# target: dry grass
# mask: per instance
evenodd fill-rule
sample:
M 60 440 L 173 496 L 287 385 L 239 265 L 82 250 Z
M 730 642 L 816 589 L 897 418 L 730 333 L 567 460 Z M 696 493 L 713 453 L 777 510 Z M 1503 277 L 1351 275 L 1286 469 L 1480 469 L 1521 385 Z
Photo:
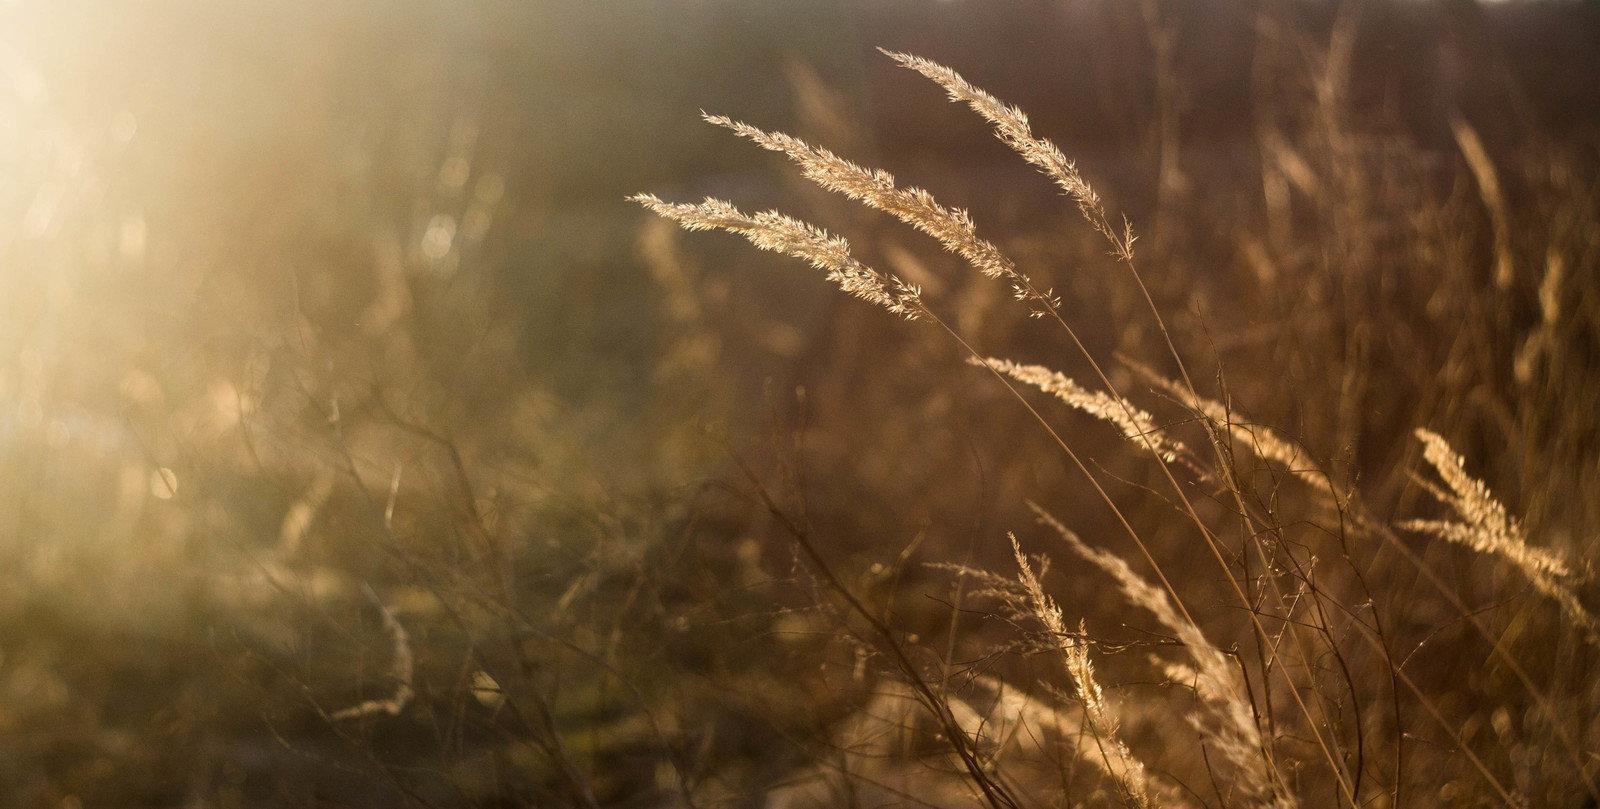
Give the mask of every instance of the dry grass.
M 645 195 L 634 199 L 692 229 L 729 228 L 763 247 L 808 259 L 861 298 L 936 326 L 929 338 L 947 340 L 1031 414 L 1050 452 L 1061 452 L 1082 475 L 1061 489 L 1026 494 L 1064 504 L 1099 501 L 1112 516 L 1088 524 L 1123 534 L 1139 562 L 1077 534 L 1037 505 L 1032 510 L 1074 556 L 1091 564 L 1060 579 L 1069 593 L 1106 593 L 1085 579 L 1098 567 L 1126 603 L 1155 618 L 1139 630 L 1161 649 L 1145 668 L 1119 663 L 1121 699 L 1112 701 L 1089 656 L 1093 647 L 1128 648 L 1109 623 L 1093 633 L 1052 599 L 1044 574 L 1012 537 L 1015 581 L 972 563 L 937 563 L 957 576 L 948 635 L 924 647 L 888 626 L 813 549 L 808 560 L 824 574 L 823 603 L 844 598 L 843 626 L 867 624 L 857 641 L 889 679 L 907 682 L 964 767 L 972 799 L 999 806 L 1111 803 L 1124 806 L 1573 806 L 1594 798 L 1596 698 L 1578 673 L 1599 647 L 1583 574 L 1549 538 L 1572 535 L 1579 553 L 1593 553 L 1592 530 L 1548 518 L 1530 532 L 1429 426 L 1448 426 L 1455 396 L 1498 397 L 1511 421 L 1550 423 L 1593 418 L 1558 391 L 1544 401 L 1496 386 L 1513 377 L 1526 385 L 1533 353 L 1582 351 L 1558 338 L 1565 255 L 1594 252 L 1552 233 L 1543 280 L 1517 276 L 1512 218 L 1491 160 L 1473 130 L 1457 118 L 1452 128 L 1491 224 L 1490 272 L 1477 274 L 1475 261 L 1445 267 L 1426 312 L 1334 310 L 1360 303 L 1363 228 L 1375 228 L 1393 164 L 1366 165 L 1337 111 L 1337 67 L 1321 75 L 1327 176 L 1293 151 L 1266 175 L 1294 177 L 1308 204 L 1332 211 L 1325 263 L 1304 267 L 1339 298 L 1293 302 L 1311 321 L 1280 320 L 1265 339 L 1314 351 L 1462 311 L 1459 339 L 1484 347 L 1500 340 L 1477 295 L 1536 297 L 1540 316 L 1525 332 L 1519 357 L 1447 354 L 1421 394 L 1444 407 L 1400 409 L 1387 419 L 1433 417 L 1410 425 L 1445 489 L 1423 482 L 1416 447 L 1360 415 L 1378 402 L 1403 404 L 1413 383 L 1380 376 L 1404 364 L 1342 353 L 1332 400 L 1292 402 L 1306 433 L 1302 444 L 1245 415 L 1284 407 L 1271 382 L 1282 369 L 1218 358 L 1209 321 L 1247 312 L 1219 309 L 1173 328 L 1135 260 L 1133 226 L 1112 223 L 1099 196 L 1058 146 L 1034 134 L 1025 115 L 941 65 L 907 54 L 884 52 L 981 114 L 1005 144 L 1048 177 L 1073 202 L 1145 306 L 1120 312 L 1154 327 L 1160 353 L 1116 362 L 1088 348 L 1072 322 L 1081 305 L 1040 287 L 995 243 L 978 237 L 971 214 L 800 139 L 708 114 L 705 119 L 793 160 L 807 179 L 922 231 L 987 279 L 1007 283 L 1024 312 L 1058 329 L 1077 354 L 1058 361 L 1087 369 L 1102 387 L 1089 388 L 1047 366 L 986 357 L 985 334 L 962 329 L 947 311 L 961 303 L 861 267 L 836 238 L 785 215 L 738 216 L 723 202 L 676 206 Z M 1034 387 L 1117 429 L 1153 472 L 1134 482 L 1087 458 L 1077 433 L 1006 380 Z M 864 783 L 904 768 L 906 751 L 873 753 L 842 741 L 837 777 Z M 959 626 L 968 599 L 989 604 L 1022 641 Z M 1459 520 L 1421 518 L 1398 473 L 1407 473 Z M 1461 200 L 1432 201 L 1430 240 L 1464 225 Z M 963 690 L 1052 694 L 1045 702 L 995 699 L 991 714 L 956 696 Z M 815 543 L 805 510 L 787 510 L 768 498 L 767 506 L 808 549 Z M 1401 469 L 1368 471 L 1360 460 L 1328 456 L 1353 434 L 1365 438 L 1361 457 L 1388 459 Z M 1237 298 L 1271 301 L 1289 282 L 1275 265 Z M 1549 480 L 1585 479 L 1592 456 L 1547 455 L 1565 466 Z M 1046 651 L 1064 664 L 1055 676 L 1014 664 Z M 1581 495 L 1532 482 L 1525 498 L 1554 501 Z M 1219 396 L 1201 396 L 1196 366 L 1211 366 Z M 1114 382 L 1124 390 L 1153 385 L 1149 406 L 1134 405 Z M 1476 558 L 1454 557 L 1419 534 L 1471 549 Z M 1525 599 L 1501 572 L 1519 574 L 1542 599 Z M 1560 450 L 1525 432 L 1515 443 L 1535 452 Z M 977 381 L 935 372 L 930 385 L 969 385 Z M 838 251 L 825 259 L 807 240 L 824 239 Z M 1144 362 L 1176 368 L 1176 382 L 1148 369 Z M 1300 369 L 1321 362 L 1270 351 Z M 1038 457 L 1014 442 L 1000 456 Z M 1461 677 L 1463 664 L 1501 675 Z M 1258 268 L 1280 259 L 1246 251 Z M 1151 265 L 1174 266 L 1169 245 Z M 945 803 L 931 783 L 922 801 Z M 1026 735 L 1032 747 L 1005 756 Z
M 0 4 L 0 313 L 0 805 L 34 807 L 860 807 L 1588 807 L 1600 798 L 1600 629 L 1592 562 L 1599 550 L 1600 154 L 1582 132 L 1469 110 L 1389 108 L 1370 77 L 1391 67 L 1473 71 L 1380 29 L 1431 4 L 1259 4 L 1247 17 L 1161 0 L 933 7 L 885 26 L 890 0 L 827 5 L 851 25 L 815 29 L 824 6 L 800 4 L 272 3 L 160 0 L 88 15 L 74 3 Z M 1039 53 L 983 54 L 1019 42 L 1011 14 L 1056 14 Z M 702 103 L 751 122 L 702 113 L 710 128 L 667 123 Z M 869 48 L 879 40 L 923 48 L 981 83 L 918 55 Z M 942 45 L 917 33 L 935 19 L 962 24 Z

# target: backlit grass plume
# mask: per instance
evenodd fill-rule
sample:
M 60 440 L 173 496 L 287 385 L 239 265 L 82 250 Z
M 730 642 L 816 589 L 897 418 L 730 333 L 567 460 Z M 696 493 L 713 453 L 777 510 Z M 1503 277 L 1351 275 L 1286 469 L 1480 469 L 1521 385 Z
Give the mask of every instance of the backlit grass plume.
M 799 258 L 826 272 L 828 280 L 835 282 L 847 293 L 879 305 L 908 319 L 916 319 L 924 312 L 920 291 L 916 286 L 883 274 L 859 262 L 851 255 L 848 241 L 815 226 L 773 211 L 747 215 L 728 202 L 709 198 L 699 204 L 667 203 L 652 195 L 642 194 L 630 198 L 658 214 L 676 221 L 687 230 L 719 229 L 743 235 L 758 248 Z
M 822 187 L 894 216 L 908 225 L 936 239 L 946 249 L 959 255 L 984 276 L 1009 281 L 1018 300 L 1040 299 L 1053 307 L 1060 304 L 1050 294 L 1037 292 L 1031 283 L 995 245 L 977 236 L 975 225 L 967 211 L 943 207 L 924 188 L 898 188 L 894 177 L 886 171 L 866 168 L 784 133 L 767 132 L 722 116 L 704 115 L 708 122 L 725 127 L 766 149 L 785 154 L 800 167 L 804 176 Z
M 1134 239 L 1129 226 L 1119 230 L 1111 226 L 1098 195 L 1081 175 L 1072 161 L 1052 142 L 1035 136 L 1024 112 L 1013 105 L 1007 105 L 985 91 L 972 85 L 952 69 L 911 54 L 882 50 L 901 65 L 922 74 L 945 88 L 951 100 L 965 103 L 994 126 L 997 136 L 1027 161 L 1047 176 L 1070 198 L 1074 200 L 1087 220 L 1114 245 L 1119 258 L 1131 261 Z
M 1008 360 L 992 358 L 971 358 L 970 363 L 988 368 L 1053 395 L 1070 406 L 1097 418 L 1115 424 L 1131 442 L 1150 441 L 1158 450 L 1165 461 L 1172 462 L 1183 449 L 1182 443 L 1164 436 L 1150 414 L 1104 392 L 1088 390 L 1064 374 L 1036 365 L 1021 365 Z
M 1429 485 L 1429 489 L 1438 500 L 1455 511 L 1461 521 L 1433 520 L 1411 520 L 1400 524 L 1401 529 L 1432 534 L 1483 553 L 1500 557 L 1521 570 L 1540 593 L 1556 601 L 1571 622 L 1584 631 L 1590 642 L 1600 646 L 1600 621 L 1581 603 L 1568 585 L 1575 573 L 1558 553 L 1530 545 L 1520 522 L 1508 514 L 1504 506 L 1494 498 L 1483 482 L 1466 473 L 1464 461 L 1441 436 L 1426 429 L 1417 429 L 1416 436 L 1424 443 L 1424 457 L 1436 470 L 1450 491 Z
M 1081 707 L 1092 742 L 1080 742 L 1080 753 L 1097 765 L 1111 778 L 1124 805 L 1132 809 L 1148 809 L 1151 805 L 1151 790 L 1143 763 L 1134 756 L 1120 737 L 1117 721 L 1097 679 L 1088 653 L 1087 634 L 1081 625 L 1075 634 L 1068 630 L 1059 607 L 1047 594 L 1013 534 L 1010 539 L 1019 570 L 1018 580 L 1027 611 L 1040 622 L 1060 653 L 1065 670 L 1071 680 L 1073 693 Z

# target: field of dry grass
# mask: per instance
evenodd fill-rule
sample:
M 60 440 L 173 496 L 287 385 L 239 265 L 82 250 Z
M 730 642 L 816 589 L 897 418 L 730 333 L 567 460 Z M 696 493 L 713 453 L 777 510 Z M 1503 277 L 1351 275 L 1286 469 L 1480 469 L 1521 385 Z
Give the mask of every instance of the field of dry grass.
M 865 2 L 816 9 L 719 3 L 588 9 L 286 4 L 163 2 L 101 18 L 88 4 L 0 9 L 0 104 L 0 432 L 0 804 L 21 806 L 1236 807 L 1590 807 L 1600 804 L 1600 497 L 1600 121 L 1577 107 L 1597 94 L 1594 8 L 1582 4 L 1038 2 L 998 11 L 972 0 L 921 9 Z

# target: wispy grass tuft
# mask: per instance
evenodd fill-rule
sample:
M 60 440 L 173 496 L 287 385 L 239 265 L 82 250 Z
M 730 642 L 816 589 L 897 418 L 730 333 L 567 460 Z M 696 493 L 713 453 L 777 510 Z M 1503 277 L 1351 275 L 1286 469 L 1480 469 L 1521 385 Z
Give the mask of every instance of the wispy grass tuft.
M 1461 521 L 1429 520 L 1411 520 L 1400 523 L 1399 527 L 1405 530 L 1431 534 L 1505 560 L 1520 570 L 1540 593 L 1556 601 L 1571 622 L 1583 631 L 1590 642 L 1600 646 L 1600 622 L 1579 600 L 1569 585 L 1575 576 L 1569 564 L 1556 552 L 1530 545 L 1522 526 L 1489 491 L 1483 482 L 1466 473 L 1464 459 L 1438 434 L 1419 428 L 1415 435 L 1424 443 L 1424 458 L 1431 464 L 1448 487 L 1448 491 L 1429 484 L 1428 489 L 1441 502 L 1454 510 Z
M 1322 120 L 1326 167 L 1317 166 L 1312 144 L 1289 144 L 1276 128 L 1263 134 L 1265 173 L 1283 172 L 1335 222 L 1309 300 L 1338 294 L 1343 312 L 1306 315 L 1297 298 L 1266 327 L 1261 358 L 1338 371 L 1335 401 L 1285 404 L 1283 373 L 1260 367 L 1242 388 L 1233 381 L 1202 310 L 1187 326 L 1183 349 L 1134 263 L 1132 226 L 1112 223 L 1101 198 L 1057 145 L 1035 134 L 1026 115 L 942 65 L 904 52 L 882 51 L 982 116 L 1002 141 L 1062 191 L 1133 278 L 1142 324 L 1110 324 L 1138 335 L 1151 314 L 1178 376 L 1172 379 L 1122 352 L 1123 364 L 1152 388 L 1151 410 L 1133 402 L 1086 343 L 1054 291 L 1044 291 L 977 228 L 969 212 L 798 138 L 710 114 L 704 119 L 794 161 L 805 178 L 925 233 L 988 278 L 1007 282 L 1027 313 L 1061 326 L 1098 391 L 1047 365 L 1018 363 L 990 353 L 996 333 L 960 328 L 936 314 L 942 299 L 855 262 L 842 238 L 778 213 L 747 215 L 720 200 L 684 206 L 643 194 L 632 199 L 689 229 L 723 228 L 819 267 L 849 292 L 909 318 L 931 321 L 971 364 L 988 370 L 1048 436 L 1046 454 L 1007 433 L 1007 499 L 1024 480 L 1048 480 L 1046 457 L 1059 451 L 1087 482 L 1086 499 L 1111 513 L 1103 518 L 1138 555 L 1091 544 L 1031 500 L 1026 507 L 1080 559 L 1110 578 L 1119 600 L 1154 619 L 1142 642 L 1182 650 L 1150 656 L 1166 688 L 1156 693 L 1127 678 L 1103 679 L 1102 669 L 1126 674 L 1126 666 L 1089 652 L 1135 645 L 1097 639 L 1090 627 L 1121 614 L 1083 574 L 1070 574 L 1077 625 L 1046 585 L 1047 558 L 1028 556 L 1014 533 L 1006 532 L 1016 576 L 1003 575 L 993 548 L 969 551 L 989 563 L 935 561 L 926 567 L 956 576 L 944 650 L 889 639 L 896 601 L 875 614 L 817 550 L 802 485 L 793 515 L 762 499 L 837 593 L 873 628 L 886 675 L 904 682 L 970 780 L 972 794 L 999 808 L 1055 783 L 1002 754 L 1030 729 L 1040 734 L 1028 749 L 1048 753 L 1047 735 L 1062 734 L 1053 801 L 1077 806 L 1072 767 L 1090 764 L 1104 800 L 1127 807 L 1445 806 L 1470 793 L 1488 803 L 1522 807 L 1538 789 L 1505 761 L 1558 760 L 1571 771 L 1545 793 L 1596 798 L 1578 727 L 1555 707 L 1557 691 L 1581 708 L 1575 689 L 1522 663 L 1561 640 L 1548 636 L 1512 643 L 1438 570 L 1394 528 L 1462 544 L 1516 569 L 1559 607 L 1566 626 L 1600 649 L 1600 624 L 1579 594 L 1586 577 L 1559 553 L 1531 544 L 1524 527 L 1438 434 L 1418 429 L 1426 459 L 1445 484 L 1426 486 L 1457 520 L 1395 520 L 1390 509 L 1402 470 L 1381 468 L 1369 484 L 1353 458 L 1388 439 L 1363 397 L 1388 395 L 1360 363 L 1381 325 L 1360 312 L 1361 276 L 1338 263 L 1371 261 L 1370 246 L 1346 231 L 1378 227 L 1365 174 L 1346 160 L 1359 149 L 1338 121 Z M 1514 368 L 1489 371 L 1531 391 L 1538 367 L 1555 367 L 1565 339 L 1564 259 L 1552 250 L 1537 295 L 1538 322 L 1520 341 Z M 1453 130 L 1492 217 L 1492 290 L 1515 290 L 1517 260 L 1503 185 L 1476 134 L 1458 120 Z M 1150 468 L 1155 486 L 1089 456 L 1083 439 L 1034 408 L 1020 387 L 1033 387 L 1116 429 Z M 1285 176 L 1267 176 L 1268 235 L 1246 242 L 1262 299 L 1278 297 L 1294 224 Z M 1478 740 L 1483 717 L 1460 711 L 1489 688 L 1458 683 L 1454 668 L 1486 651 L 1513 675 L 1496 694 L 1550 732 L 1517 731 L 1509 707 L 1491 713 L 1499 747 Z M 1318 81 L 1319 115 L 1335 116 L 1349 33 L 1344 22 Z M 1021 644 L 960 632 L 972 609 L 966 599 L 1000 604 L 989 618 L 1022 635 Z M 1060 662 L 1047 676 L 1025 669 L 1023 690 L 988 669 L 1041 654 Z M 1410 594 L 1411 581 L 1386 566 L 1392 552 L 1409 561 L 1437 593 Z M 1218 392 L 1203 396 L 1188 368 L 1208 353 Z M 1306 332 L 1319 336 L 1339 361 L 1297 352 Z M 1316 422 L 1321 444 L 1276 424 Z M 1183 256 L 1169 246 L 1164 263 L 1180 266 Z M 1132 696 L 1112 702 L 1106 682 Z M 1449 298 L 1438 291 L 1421 317 Z M 1313 250 L 1292 259 L 1309 267 Z M 1408 420 L 1422 409 L 1396 408 Z
M 746 215 L 730 203 L 710 198 L 699 204 L 681 204 L 667 203 L 652 195 L 642 194 L 629 198 L 658 214 L 676 221 L 687 230 L 724 230 L 742 235 L 758 248 L 799 258 L 826 272 L 828 280 L 835 282 L 847 293 L 879 305 L 898 315 L 914 320 L 924 313 L 920 290 L 915 286 L 861 264 L 851 255 L 848 241 L 820 228 L 773 211 Z
M 1288 809 L 1299 805 L 1287 791 L 1275 757 L 1263 738 L 1254 711 L 1254 704 L 1239 667 L 1201 633 L 1200 629 L 1177 612 L 1166 593 L 1135 573 L 1123 559 L 1113 553 L 1093 548 L 1039 506 L 1030 504 L 1041 523 L 1052 529 L 1078 555 L 1114 578 L 1128 603 L 1150 612 L 1162 626 L 1171 631 L 1195 664 L 1161 662 L 1171 681 L 1193 688 L 1210 721 L 1193 714 L 1187 719 L 1219 755 L 1233 766 L 1235 780 L 1231 787 L 1245 800 L 1244 805 Z
M 1084 755 L 1102 768 L 1115 784 L 1119 797 L 1126 807 L 1146 809 L 1151 806 L 1151 788 L 1142 762 L 1135 758 L 1119 735 L 1118 723 L 1097 679 L 1089 655 L 1086 632 L 1081 624 L 1077 632 L 1070 632 L 1063 619 L 1061 610 L 1045 592 L 1015 536 L 1010 535 L 1011 545 L 1019 570 L 1018 578 L 1031 616 L 1038 621 L 1056 644 L 1094 745 L 1094 750 L 1083 750 Z

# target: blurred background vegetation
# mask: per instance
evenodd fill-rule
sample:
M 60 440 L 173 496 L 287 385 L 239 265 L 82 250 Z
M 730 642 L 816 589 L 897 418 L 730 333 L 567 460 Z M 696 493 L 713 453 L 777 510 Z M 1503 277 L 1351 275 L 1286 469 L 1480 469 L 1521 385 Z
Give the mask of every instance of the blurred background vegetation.
M 934 58 L 1027 111 L 1143 235 L 1155 290 L 1210 367 L 1257 370 L 1281 356 L 1284 325 L 1309 312 L 1374 299 L 1425 306 L 1416 286 L 1387 281 L 1415 265 L 1417 243 L 1475 267 L 1497 250 L 1450 122 L 1465 119 L 1502 169 L 1510 206 L 1583 247 L 1565 265 L 1576 312 L 1595 312 L 1593 219 L 1600 96 L 1600 7 L 1593 3 L 1114 1 L 441 1 L 11 0 L 0 8 L 0 803 L 12 806 L 758 805 L 810 762 L 864 688 L 861 657 L 754 492 L 794 495 L 845 575 L 909 633 L 940 632 L 948 577 L 912 561 L 1005 560 L 1000 533 L 1027 522 L 1022 501 L 1073 487 L 1060 457 L 1014 446 L 1033 427 L 962 371 L 958 353 L 836 294 L 805 269 L 720 236 L 688 242 L 623 199 L 642 190 L 683 202 L 718 195 L 751 210 L 776 206 L 850 235 L 866 258 L 958 299 L 963 327 L 1021 360 L 1061 365 L 1062 345 L 1030 335 L 994 290 L 969 290 L 956 262 L 804 185 L 770 156 L 698 121 L 699 109 L 800 135 L 933 190 L 1076 301 L 1094 350 L 1146 355 L 1154 337 L 1134 301 L 1052 191 L 930 86 L 875 53 L 878 46 Z M 1326 359 L 1239 389 L 1356 480 L 1401 480 L 1416 419 L 1476 406 L 1416 379 L 1375 394 L 1352 393 L 1352 366 L 1409 372 L 1454 356 L 1419 324 L 1386 340 L 1310 319 L 1307 340 Z M 1592 417 L 1528 425 L 1523 454 L 1489 466 L 1491 489 L 1540 514 L 1566 510 L 1596 448 Z M 1241 296 L 1239 285 L 1332 257 L 1371 269 L 1371 286 L 1305 294 Z M 336 712 L 395 689 L 389 614 L 409 629 L 415 696 L 398 714 L 336 719 Z M 1330 202 L 1274 207 L 1272 194 L 1337 197 L 1340 171 L 1375 166 L 1385 182 L 1359 211 Z M 1593 404 L 1591 323 L 1579 328 L 1562 408 Z M 1491 460 L 1504 414 L 1485 404 L 1462 450 Z M 1539 319 L 1536 293 L 1505 298 L 1506 335 Z M 1335 117 L 1355 144 L 1344 154 L 1305 146 Z M 1528 481 L 1554 457 L 1584 468 L 1540 491 Z M 1109 436 L 1099 452 L 1108 471 L 1138 479 Z M 1543 238 L 1513 244 L 1519 266 L 1543 266 Z M 1406 241 L 1464 209 L 1449 239 Z M 1337 99 L 1320 97 L 1318 80 L 1339 71 Z M 1154 536 L 1169 514 L 1139 515 Z

